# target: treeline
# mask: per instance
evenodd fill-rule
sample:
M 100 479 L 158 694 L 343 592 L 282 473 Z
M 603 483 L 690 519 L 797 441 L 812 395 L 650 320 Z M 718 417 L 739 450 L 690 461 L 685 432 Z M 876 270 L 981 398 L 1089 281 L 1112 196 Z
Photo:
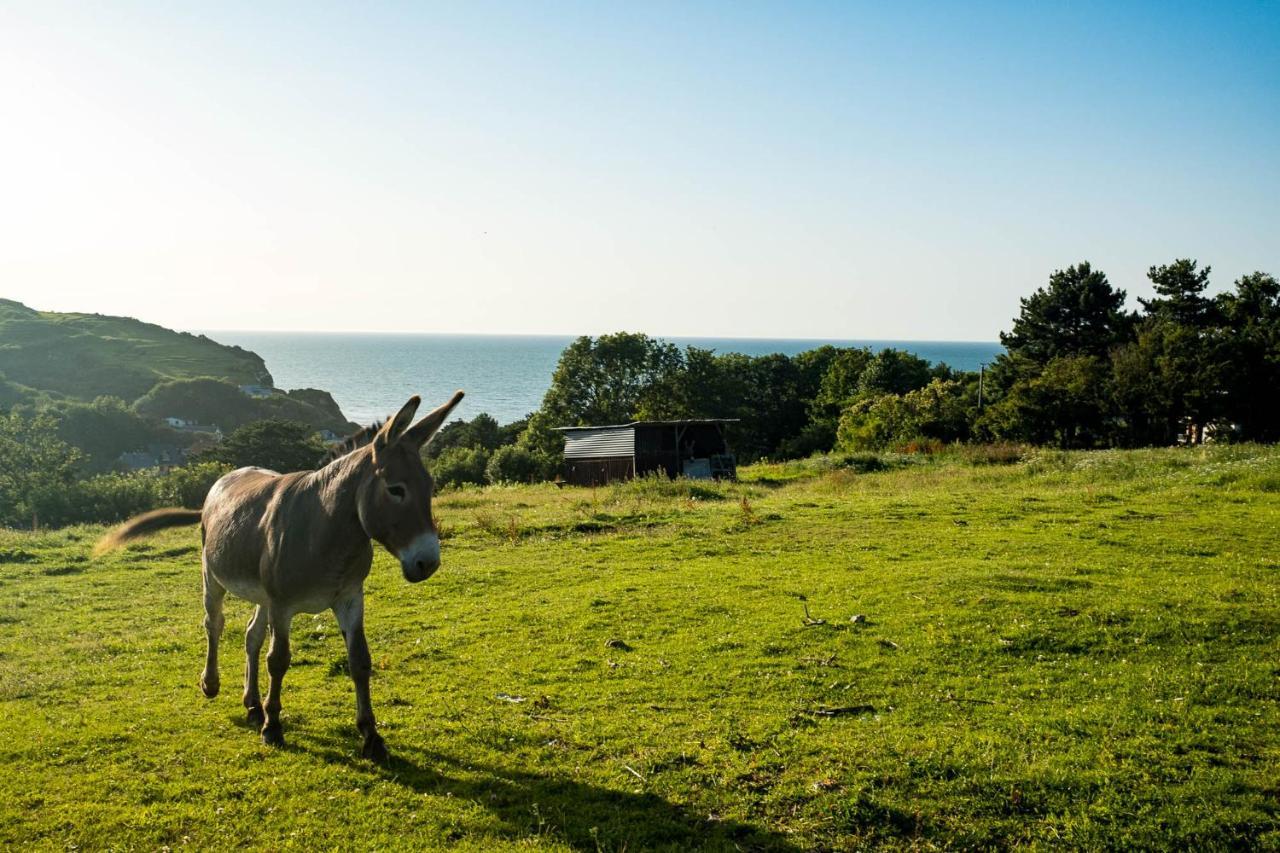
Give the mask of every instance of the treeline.
M 1139 300 L 1140 311 L 1126 310 L 1126 294 L 1086 261 L 1051 274 L 1048 284 L 1022 300 L 1011 330 L 1000 337 L 1005 350 L 983 375 L 931 363 L 904 351 L 823 346 L 791 357 L 779 354 L 757 357 L 687 348 L 631 333 L 579 338 L 563 353 L 543 402 L 517 440 L 548 473 L 554 470 L 563 443 L 556 426 L 624 423 L 632 420 L 717 417 L 741 419 L 732 430 L 733 446 L 741 461 L 803 457 L 816 452 L 927 448 L 950 442 L 1015 442 L 1071 448 L 1128 447 L 1214 440 L 1275 441 L 1280 435 L 1280 284 L 1262 271 L 1241 277 L 1230 291 L 1209 295 L 1210 270 L 1187 258 L 1149 269 L 1155 297 Z
M 1194 443 L 1204 439 L 1274 441 L 1280 437 L 1280 285 L 1273 276 L 1259 271 L 1239 278 L 1231 291 L 1209 296 L 1210 269 L 1186 258 L 1148 270 L 1156 297 L 1140 300 L 1141 312 L 1125 311 L 1126 293 L 1112 286 L 1104 273 L 1084 263 L 1053 273 L 1048 285 L 1023 300 L 1011 332 L 1000 337 L 1007 350 L 990 372 L 992 404 L 974 420 L 977 435 L 1074 448 L 1171 444 L 1181 437 Z
M 1276 441 L 1280 436 L 1280 283 L 1261 271 L 1241 277 L 1228 292 L 1209 294 L 1210 269 L 1184 259 L 1149 269 L 1155 295 L 1128 311 L 1126 294 L 1086 262 L 1052 273 L 1047 284 L 1022 300 L 1011 330 L 1000 337 L 1005 350 L 982 375 L 928 362 L 906 351 L 824 346 L 795 355 L 750 356 L 675 345 L 634 332 L 579 338 L 563 351 L 540 409 L 521 421 L 503 426 L 487 414 L 447 424 L 423 451 L 438 486 L 554 479 L 560 468 L 564 438 L 554 427 L 684 418 L 738 418 L 729 435 L 739 461 L 794 458 L 830 451 L 929 450 L 953 442 L 1012 442 L 1073 448 L 1124 447 L 1218 440 Z M 248 464 L 286 471 L 315 468 L 326 450 L 309 418 L 290 419 L 300 405 L 326 414 L 333 400 L 320 392 L 297 392 L 253 402 L 232 385 L 211 380 L 185 380 L 158 387 L 131 407 L 114 397 L 37 409 L 19 404 L 0 417 L 0 524 L 15 526 L 115 520 L 158 505 L 197 505 L 220 472 Z M 166 472 L 111 473 L 119 452 L 153 440 L 193 438 L 159 425 L 154 416 L 177 409 L 183 416 L 240 424 L 220 442 L 193 449 L 188 467 Z

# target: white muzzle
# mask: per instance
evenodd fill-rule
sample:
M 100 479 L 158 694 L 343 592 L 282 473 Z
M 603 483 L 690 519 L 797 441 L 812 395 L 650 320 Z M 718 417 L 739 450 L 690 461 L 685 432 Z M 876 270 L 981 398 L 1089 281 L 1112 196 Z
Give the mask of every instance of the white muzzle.
M 440 545 L 438 535 L 434 532 L 426 532 L 417 537 L 397 555 L 401 563 L 402 571 L 407 581 L 416 583 L 429 578 L 440 566 Z

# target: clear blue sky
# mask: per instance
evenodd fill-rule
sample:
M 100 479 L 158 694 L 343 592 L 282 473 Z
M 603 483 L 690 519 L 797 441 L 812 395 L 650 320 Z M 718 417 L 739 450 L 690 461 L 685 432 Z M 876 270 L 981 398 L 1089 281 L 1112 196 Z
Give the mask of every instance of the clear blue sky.
M 1146 294 L 1145 268 L 1185 255 L 1213 264 L 1217 289 L 1255 268 L 1280 273 L 1280 4 L 656 4 L 224 4 L 37 4 L 0 6 L 0 293 L 40 308 L 125 313 L 176 327 L 596 333 L 624 328 L 673 335 L 992 340 L 1051 270 L 1088 258 L 1133 296 Z

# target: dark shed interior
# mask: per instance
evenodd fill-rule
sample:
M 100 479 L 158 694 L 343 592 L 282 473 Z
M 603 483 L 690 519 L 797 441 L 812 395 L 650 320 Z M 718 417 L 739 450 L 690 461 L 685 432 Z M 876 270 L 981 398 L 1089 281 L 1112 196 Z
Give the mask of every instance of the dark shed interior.
M 672 421 L 647 421 L 595 427 L 560 427 L 566 438 L 563 480 L 578 485 L 600 485 L 611 481 L 660 472 L 669 477 L 686 476 L 694 478 L 736 478 L 736 467 L 725 437 L 725 426 L 736 421 L 729 419 L 700 419 Z

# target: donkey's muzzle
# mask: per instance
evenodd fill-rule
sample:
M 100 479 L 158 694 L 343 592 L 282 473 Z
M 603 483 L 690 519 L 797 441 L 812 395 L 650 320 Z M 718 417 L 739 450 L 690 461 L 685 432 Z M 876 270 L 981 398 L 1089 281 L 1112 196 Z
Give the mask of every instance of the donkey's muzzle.
M 405 579 L 412 583 L 420 582 L 430 577 L 440 567 L 440 547 L 437 533 L 431 532 L 419 536 L 398 554 Z

